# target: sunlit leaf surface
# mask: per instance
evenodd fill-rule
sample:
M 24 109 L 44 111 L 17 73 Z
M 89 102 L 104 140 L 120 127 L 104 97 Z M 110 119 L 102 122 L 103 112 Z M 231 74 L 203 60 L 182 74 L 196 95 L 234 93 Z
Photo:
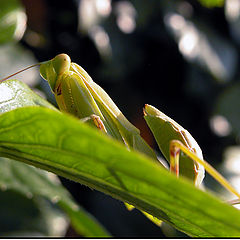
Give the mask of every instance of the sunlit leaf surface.
M 228 205 L 220 202 L 214 197 L 197 189 L 193 185 L 182 179 L 178 179 L 157 164 L 134 152 L 130 152 L 118 143 L 71 117 L 50 109 L 39 107 L 30 107 L 13 110 L 4 114 L 0 117 L 0 154 L 53 172 L 108 194 L 116 198 L 127 202 L 161 219 L 192 236 L 205 237 L 220 237 L 240 236 L 240 215 L 239 211 Z

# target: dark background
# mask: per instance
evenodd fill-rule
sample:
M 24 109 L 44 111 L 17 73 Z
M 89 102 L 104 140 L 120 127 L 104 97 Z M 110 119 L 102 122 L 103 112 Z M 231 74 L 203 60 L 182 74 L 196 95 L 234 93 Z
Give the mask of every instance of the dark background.
M 228 145 L 235 145 L 239 143 L 237 129 L 233 124 L 231 133 L 221 136 L 211 128 L 210 119 L 217 114 L 225 115 L 230 124 L 238 117 L 237 113 L 239 104 L 238 97 L 230 100 L 229 105 L 234 106 L 233 115 L 225 114 L 225 109 L 221 104 L 228 101 L 226 91 L 231 96 L 231 88 L 238 89 L 239 76 L 238 63 L 240 42 L 236 28 L 237 20 L 231 21 L 226 17 L 226 6 L 211 8 L 207 8 L 195 0 L 191 1 L 146 0 L 120 1 L 112 0 L 109 15 L 100 17 L 93 25 L 98 26 L 109 38 L 110 55 L 99 50 L 97 45 L 90 33 L 94 29 L 93 26 L 81 27 L 83 23 L 79 20 L 81 7 L 83 8 L 83 1 L 35 0 L 37 1 L 22 0 L 28 18 L 27 29 L 20 43 L 32 52 L 38 61 L 48 60 L 60 53 L 67 53 L 73 61 L 84 67 L 96 83 L 104 88 L 128 119 L 141 130 L 142 135 L 152 147 L 158 150 L 153 138 L 144 121 L 142 110 L 145 103 L 153 105 L 178 122 L 192 134 L 201 147 L 205 158 L 213 165 L 221 164 L 224 150 Z M 90 212 L 116 237 L 149 237 L 174 236 L 184 236 L 165 226 L 162 230 L 150 222 L 139 212 L 135 210 L 128 212 L 122 203 L 103 194 L 61 178 L 63 183 L 82 206 Z M 207 42 L 205 48 L 200 43 L 195 46 L 197 53 L 193 58 L 184 55 L 179 49 L 179 39 L 167 23 L 167 15 L 176 14 L 193 26 Z M 136 25 L 132 32 L 126 33 L 120 29 L 117 22 L 119 17 L 119 5 L 123 3 L 135 11 L 129 13 Z M 215 61 L 207 61 L 201 55 L 208 46 L 227 70 L 225 75 L 218 72 L 211 71 Z M 33 33 L 38 37 L 39 41 L 33 41 L 31 37 Z M 73 230 L 69 229 L 68 236 L 76 236 Z M 44 89 L 44 81 L 42 80 L 38 87 Z M 90 16 L 85 12 L 82 17 L 86 19 Z M 53 101 L 50 91 L 48 92 L 49 100 Z M 128 13 L 127 7 L 123 12 Z

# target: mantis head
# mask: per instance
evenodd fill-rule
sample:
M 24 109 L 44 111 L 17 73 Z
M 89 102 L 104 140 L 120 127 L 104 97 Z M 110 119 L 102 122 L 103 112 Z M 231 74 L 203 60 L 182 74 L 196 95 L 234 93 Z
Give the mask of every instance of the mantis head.
M 43 78 L 48 81 L 53 93 L 55 88 L 57 80 L 62 74 L 67 72 L 68 71 L 69 71 L 71 63 L 71 60 L 69 56 L 65 54 L 60 54 L 48 61 L 42 62 L 40 66 L 40 73 Z

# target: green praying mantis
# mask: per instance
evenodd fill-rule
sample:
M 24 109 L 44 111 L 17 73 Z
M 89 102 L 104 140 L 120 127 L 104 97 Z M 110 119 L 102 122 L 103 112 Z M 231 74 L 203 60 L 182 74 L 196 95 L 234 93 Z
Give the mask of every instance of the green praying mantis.
M 40 65 L 40 73 L 43 78 L 48 81 L 50 87 L 55 96 L 58 105 L 61 111 L 66 112 L 93 126 L 113 138 L 121 142 L 130 150 L 138 151 L 148 156 L 151 160 L 156 161 L 164 167 L 158 159 L 156 154 L 140 135 L 140 131 L 128 121 L 105 91 L 100 86 L 96 84 L 84 69 L 75 63 L 72 63 L 70 57 L 65 54 L 60 54 L 48 61 L 33 65 L 1 80 L 2 82 L 16 74 L 36 65 Z M 210 174 L 221 184 L 240 199 L 240 194 L 230 185 L 226 179 L 204 160 L 201 149 L 189 132 L 173 120 L 157 109 L 150 105 L 145 105 L 144 110 L 144 117 L 149 127 L 152 132 L 161 151 L 170 164 L 170 171 L 177 176 L 182 176 L 190 180 L 198 187 L 203 181 L 205 170 Z M 154 222 L 159 225 L 160 221 L 147 213 L 142 212 Z M 129 210 L 133 206 L 126 204 Z

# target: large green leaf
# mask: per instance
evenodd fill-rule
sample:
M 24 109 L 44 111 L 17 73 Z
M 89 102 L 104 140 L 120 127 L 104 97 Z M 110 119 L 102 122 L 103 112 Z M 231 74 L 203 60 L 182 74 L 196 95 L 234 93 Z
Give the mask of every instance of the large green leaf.
M 0 155 L 33 165 L 71 179 L 108 194 L 116 198 L 127 202 L 163 220 L 191 236 L 198 237 L 240 237 L 240 212 L 231 206 L 221 202 L 215 197 L 196 188 L 186 180 L 177 178 L 145 156 L 135 152 L 130 152 L 122 145 L 70 116 L 43 107 L 29 107 L 17 109 L 0 115 Z
M 83 209 L 74 202 L 65 188 L 61 185 L 56 176 L 47 174 L 47 172 L 22 163 L 14 162 L 8 159 L 0 158 L 0 188 L 3 189 L 13 190 L 27 196 L 40 196 L 48 199 L 54 202 L 58 202 L 60 206 L 67 214 L 70 217 L 72 224 L 75 228 L 82 236 L 91 237 L 95 237 L 99 236 L 104 237 L 110 236 L 99 223 Z M 33 92 L 23 83 L 16 80 L 9 80 L 0 84 L 0 113 L 6 112 L 16 108 L 27 106 L 42 106 L 56 110 L 52 105 Z

